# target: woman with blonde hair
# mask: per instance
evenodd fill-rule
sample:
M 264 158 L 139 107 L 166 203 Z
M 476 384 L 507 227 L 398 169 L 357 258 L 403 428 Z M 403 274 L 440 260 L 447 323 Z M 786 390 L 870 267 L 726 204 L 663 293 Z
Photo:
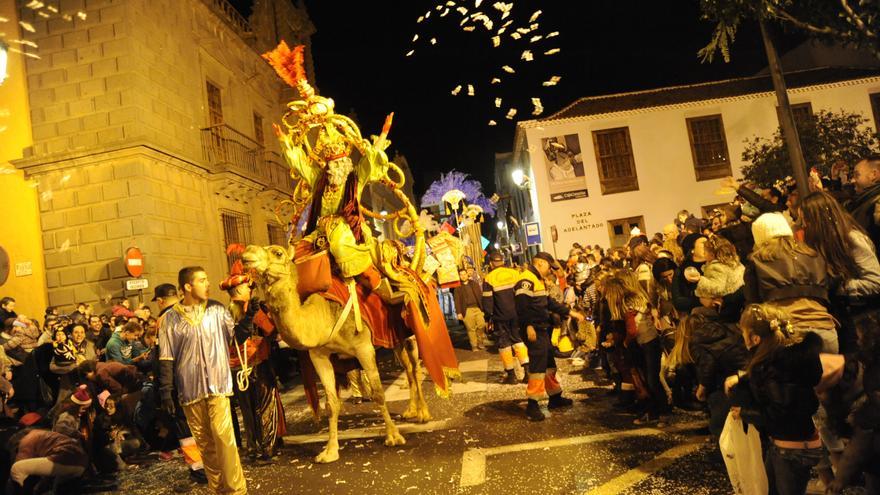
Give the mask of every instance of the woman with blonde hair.
M 819 402 L 814 389 L 822 379 L 823 367 L 819 357 L 823 344 L 822 338 L 812 331 L 798 332 L 786 313 L 775 306 L 767 304 L 750 304 L 743 313 L 740 322 L 743 338 L 752 355 L 745 371 L 729 376 L 725 381 L 725 392 L 736 392 L 734 401 L 741 406 L 733 411 L 747 423 L 758 427 L 771 439 L 763 456 L 771 493 L 783 495 L 803 494 L 810 479 L 812 467 L 819 463 L 823 455 L 822 443 L 812 417 L 818 410 Z
M 755 240 L 755 246 L 745 270 L 745 303 L 767 303 L 786 313 L 796 332 L 816 332 L 824 341 L 823 352 L 838 353 L 838 338 L 835 320 L 828 311 L 829 299 L 829 284 L 827 263 L 819 253 L 809 246 L 796 240 L 786 219 L 780 213 L 765 213 L 753 222 L 752 229 Z

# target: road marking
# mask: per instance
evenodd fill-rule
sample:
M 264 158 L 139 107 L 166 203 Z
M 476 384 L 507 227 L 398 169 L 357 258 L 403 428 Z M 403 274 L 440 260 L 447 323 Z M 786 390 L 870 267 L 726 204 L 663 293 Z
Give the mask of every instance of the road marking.
M 642 428 L 582 436 L 516 444 L 487 448 L 474 448 L 463 452 L 460 482 L 460 487 L 482 485 L 486 479 L 486 462 L 488 457 L 496 455 L 542 449 L 572 446 L 636 436 L 653 436 L 680 432 L 706 425 L 706 422 L 691 422 L 676 424 L 664 429 L 650 428 Z
M 386 434 L 386 430 L 384 424 L 370 427 L 351 429 L 337 432 L 339 441 L 358 439 L 373 438 L 384 438 Z M 441 420 L 433 421 L 424 424 L 404 423 L 397 423 L 398 429 L 401 434 L 407 434 L 427 432 L 447 429 L 451 426 L 452 420 L 449 418 Z M 327 441 L 328 437 L 327 431 L 323 431 L 318 433 L 298 435 L 287 435 L 283 437 L 285 444 L 296 444 L 323 443 Z
M 620 493 L 640 482 L 684 456 L 694 452 L 706 445 L 705 441 L 707 437 L 695 437 L 689 442 L 670 448 L 651 460 L 636 467 L 600 486 L 581 493 L 584 495 L 611 495 Z
M 459 370 L 462 374 L 467 373 L 484 373 L 482 380 L 466 382 L 453 381 L 452 385 L 452 396 L 459 394 L 463 394 L 487 391 L 488 387 L 485 376 L 488 372 L 488 359 L 466 361 L 459 363 Z M 386 402 L 392 402 L 405 400 L 409 400 L 410 392 L 407 383 L 405 371 L 390 385 L 386 388 L 385 397 Z M 430 377 L 424 376 L 423 384 L 430 381 Z

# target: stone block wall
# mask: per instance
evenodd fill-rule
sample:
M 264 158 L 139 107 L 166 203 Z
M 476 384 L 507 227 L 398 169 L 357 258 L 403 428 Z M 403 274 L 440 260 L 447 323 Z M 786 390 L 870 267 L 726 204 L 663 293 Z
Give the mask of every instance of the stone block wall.
M 105 308 L 113 297 L 121 297 L 124 280 L 130 278 L 123 267 L 122 258 L 128 247 L 136 246 L 145 254 L 145 276 L 153 288 L 160 283 L 175 282 L 177 272 L 182 266 L 196 264 L 207 266 L 216 265 L 220 256 L 216 234 L 209 229 L 208 220 L 213 217 L 213 204 L 203 199 L 210 196 L 206 172 L 146 148 L 138 148 L 101 154 L 86 160 L 71 160 L 52 170 L 35 168 L 32 175 L 38 184 L 50 305 L 70 306 L 80 301 L 97 303 L 99 308 Z

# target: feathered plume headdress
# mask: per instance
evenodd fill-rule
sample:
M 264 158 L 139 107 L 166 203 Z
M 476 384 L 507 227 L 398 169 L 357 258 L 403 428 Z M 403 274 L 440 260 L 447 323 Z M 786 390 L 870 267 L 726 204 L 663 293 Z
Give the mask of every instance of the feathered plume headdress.
M 261 55 L 273 67 L 276 72 L 288 85 L 299 90 L 307 98 L 314 95 L 314 90 L 308 82 L 305 70 L 304 61 L 304 45 L 297 45 L 291 50 L 283 39 L 274 50 Z M 302 90 L 307 88 L 308 95 Z

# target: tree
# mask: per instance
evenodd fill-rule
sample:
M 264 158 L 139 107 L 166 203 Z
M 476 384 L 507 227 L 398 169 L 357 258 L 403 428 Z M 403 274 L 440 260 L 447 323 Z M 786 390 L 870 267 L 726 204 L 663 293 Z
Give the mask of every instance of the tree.
M 880 150 L 880 142 L 876 133 L 870 128 L 865 126 L 868 120 L 858 113 L 820 111 L 807 120 L 799 122 L 797 127 L 801 145 L 807 165 L 818 169 L 821 176 L 829 175 L 832 165 L 840 161 L 845 162 L 850 169 L 861 159 Z M 771 137 L 756 137 L 746 141 L 746 148 L 742 154 L 742 160 L 750 162 L 741 169 L 746 179 L 763 187 L 770 187 L 777 181 L 791 175 L 791 167 L 787 148 L 780 128 Z
M 787 28 L 793 28 L 820 40 L 839 43 L 857 49 L 868 50 L 880 59 L 880 38 L 877 33 L 880 22 L 880 2 L 861 0 L 701 0 L 700 5 L 703 19 L 717 24 L 710 42 L 698 54 L 705 61 L 711 61 L 719 51 L 726 62 L 730 60 L 730 49 L 740 24 L 747 20 L 773 22 Z

